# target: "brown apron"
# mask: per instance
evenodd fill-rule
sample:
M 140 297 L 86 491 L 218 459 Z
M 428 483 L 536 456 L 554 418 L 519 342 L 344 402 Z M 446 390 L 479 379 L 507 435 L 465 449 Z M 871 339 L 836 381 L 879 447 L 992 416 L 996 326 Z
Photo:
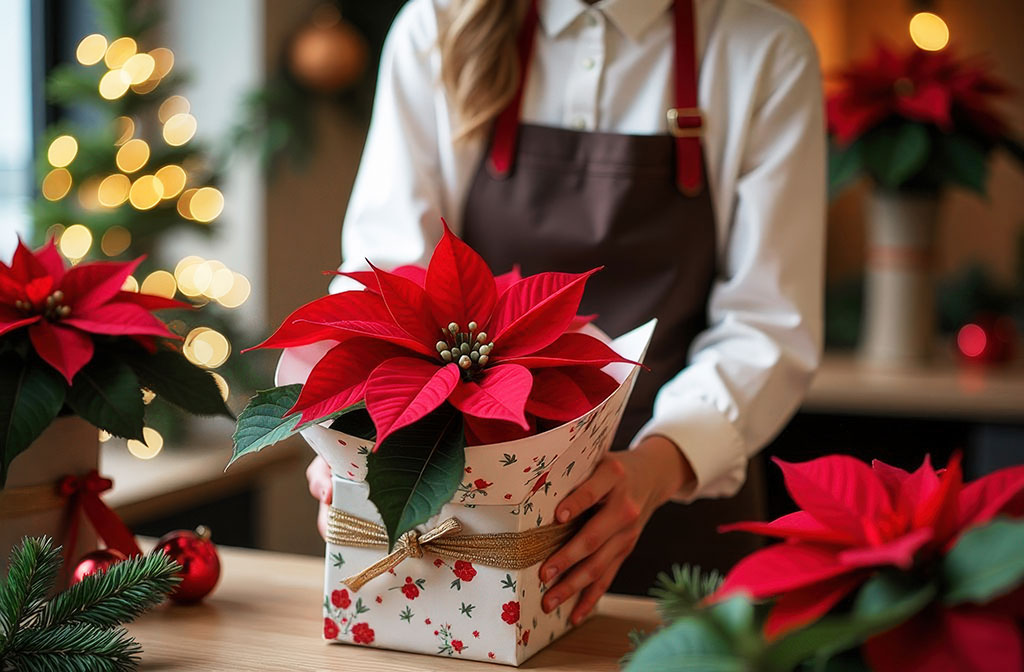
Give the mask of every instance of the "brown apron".
M 656 317 L 659 321 L 645 361 L 651 370 L 640 374 L 613 447 L 622 450 L 650 417 L 656 392 L 687 365 L 687 351 L 694 337 L 706 327 L 706 306 L 715 271 L 716 229 L 710 194 L 703 186 L 696 93 L 692 0 L 677 0 L 675 9 L 676 41 L 676 108 L 667 116 L 672 134 L 647 136 L 586 132 L 519 123 L 519 110 L 537 19 L 535 2 L 530 5 L 520 37 L 521 80 L 518 93 L 496 123 L 490 146 L 470 188 L 464 215 L 463 236 L 499 274 L 519 263 L 525 275 L 546 271 L 582 272 L 603 264 L 604 270 L 589 279 L 580 312 L 599 314 L 595 324 L 614 337 Z M 684 505 L 669 502 L 655 513 L 612 587 L 613 591 L 645 594 L 654 583 L 656 574 L 676 563 L 692 562 L 707 568 L 725 569 L 755 547 L 741 539 L 715 535 L 715 527 L 722 522 L 761 517 L 759 479 L 752 479 L 737 498 Z

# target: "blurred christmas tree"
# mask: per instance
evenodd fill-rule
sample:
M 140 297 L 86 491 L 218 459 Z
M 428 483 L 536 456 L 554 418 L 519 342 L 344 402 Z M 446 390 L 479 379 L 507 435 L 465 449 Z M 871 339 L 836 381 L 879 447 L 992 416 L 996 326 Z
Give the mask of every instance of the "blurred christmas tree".
M 47 129 L 37 163 L 40 193 L 33 210 L 35 243 L 54 237 L 62 254 L 74 263 L 86 258 L 127 259 L 147 255 L 136 276 L 127 278 L 125 289 L 169 297 L 180 294 L 207 309 L 163 314 L 170 327 L 184 338 L 183 352 L 192 362 L 212 370 L 226 365 L 231 349 L 232 334 L 230 311 L 242 305 L 249 296 L 250 281 L 220 262 L 191 255 L 179 261 L 161 259 L 159 240 L 184 228 L 210 234 L 224 207 L 224 197 L 216 187 L 220 176 L 207 148 L 194 139 L 199 124 L 186 97 L 175 93 L 187 78 L 175 69 L 172 50 L 153 43 L 160 20 L 157 3 L 128 0 L 93 0 L 92 4 L 101 32 L 83 37 L 75 50 L 76 63 L 60 64 L 50 72 L 46 90 L 50 102 L 61 109 L 63 120 Z M 165 433 L 180 433 L 181 419 L 156 399 L 147 413 L 147 424 Z M 241 367 L 227 367 L 215 376 L 227 398 L 229 379 L 251 389 Z M 153 436 L 149 446 L 128 446 L 151 457 L 153 445 L 162 443 L 161 436 Z

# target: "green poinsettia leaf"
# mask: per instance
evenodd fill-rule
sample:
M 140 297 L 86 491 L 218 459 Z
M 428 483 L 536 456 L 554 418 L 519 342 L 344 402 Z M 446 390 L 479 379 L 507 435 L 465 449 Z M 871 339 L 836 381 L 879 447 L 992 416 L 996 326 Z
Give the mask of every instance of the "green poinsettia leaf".
M 943 560 L 942 571 L 946 590 L 942 600 L 947 604 L 952 605 L 968 602 L 982 604 L 1011 591 L 1021 584 L 1024 579 L 1024 520 L 997 519 L 990 523 L 967 531 Z
M 938 143 L 938 158 L 943 173 L 951 181 L 978 193 L 984 195 L 988 172 L 987 156 L 985 151 L 978 143 L 962 135 L 947 135 L 941 137 Z
M 59 374 L 49 366 L 35 360 L 24 360 L 13 352 L 0 354 L 0 488 L 4 487 L 10 463 L 22 452 L 49 426 L 59 413 L 65 398 L 66 384 Z
M 901 124 L 879 127 L 863 138 L 864 148 L 864 164 L 868 171 L 882 186 L 895 189 L 900 187 L 923 168 L 928 158 L 930 147 L 930 140 L 927 132 L 921 124 L 906 122 Z
M 907 620 L 930 603 L 936 595 L 935 586 L 929 583 L 922 584 L 895 573 L 882 572 L 869 579 L 858 592 L 852 608 L 848 613 L 828 615 L 808 627 L 796 631 L 771 644 L 765 653 L 766 669 L 779 672 L 792 670 L 801 663 L 813 657 L 820 666 L 838 653 L 856 646 L 872 635 L 889 629 Z
M 329 428 L 367 441 L 376 441 L 376 427 L 365 406 L 364 401 L 350 407 L 349 411 L 335 419 Z
M 75 413 L 92 424 L 118 437 L 143 440 L 142 432 L 144 423 L 145 406 L 138 378 L 129 366 L 116 358 L 104 353 L 97 353 L 90 362 L 75 375 L 72 386 L 68 391 L 66 402 Z
M 647 637 L 639 648 L 633 652 L 624 668 L 625 672 L 741 672 L 751 669 L 750 663 L 740 655 L 729 638 L 725 636 L 708 611 L 699 611 L 681 619 Z
M 285 417 L 286 413 L 292 408 L 298 399 L 302 388 L 301 383 L 272 388 L 256 393 L 239 416 L 233 438 L 233 453 L 226 468 L 242 456 L 259 451 L 291 436 L 311 425 L 320 423 L 353 412 L 365 409 L 365 404 L 361 402 L 319 418 L 299 424 L 301 415 L 298 413 Z
M 849 145 L 844 147 L 830 141 L 828 152 L 828 163 L 829 197 L 834 198 L 854 180 L 856 179 L 863 168 L 864 161 L 862 144 L 859 140 Z
M 137 376 L 141 384 L 163 399 L 187 412 L 198 415 L 223 415 L 234 418 L 224 401 L 219 388 L 214 379 L 208 372 L 190 362 L 179 352 L 164 350 L 153 353 L 146 352 L 140 349 L 126 352 L 121 355 L 121 359 L 130 366 Z
M 393 433 L 368 456 L 366 481 L 370 489 L 369 498 L 377 508 L 383 520 L 391 548 L 400 536 L 438 513 L 443 505 L 451 499 L 459 486 L 465 463 L 465 440 L 462 415 L 449 405 L 445 404 L 418 421 Z

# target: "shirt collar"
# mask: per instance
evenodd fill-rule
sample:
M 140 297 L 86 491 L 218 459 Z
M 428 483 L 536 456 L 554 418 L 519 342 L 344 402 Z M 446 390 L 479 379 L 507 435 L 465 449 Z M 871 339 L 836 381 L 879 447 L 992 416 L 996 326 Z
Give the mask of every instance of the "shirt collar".
M 672 5 L 673 0 L 601 0 L 592 6 L 599 10 L 629 38 L 635 41 L 639 39 L 647 28 Z M 539 0 L 539 19 L 546 33 L 550 36 L 557 36 L 569 26 L 591 6 L 581 0 Z

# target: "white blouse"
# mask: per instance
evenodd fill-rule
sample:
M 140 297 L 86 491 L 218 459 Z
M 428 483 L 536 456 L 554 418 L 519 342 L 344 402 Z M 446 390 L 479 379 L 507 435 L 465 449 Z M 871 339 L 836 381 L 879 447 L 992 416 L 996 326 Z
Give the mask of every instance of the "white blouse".
M 696 472 L 697 484 L 679 499 L 730 496 L 743 484 L 748 458 L 772 439 L 797 409 L 821 357 L 825 200 L 825 152 L 821 80 L 815 48 L 803 27 L 793 18 L 761 0 L 696 0 L 699 103 L 707 116 L 703 144 L 717 224 L 718 269 L 708 304 L 708 328 L 690 345 L 690 364 L 658 392 L 651 419 L 634 438 L 633 446 L 648 435 L 665 435 L 679 446 Z M 371 125 L 342 229 L 343 271 L 364 268 L 366 258 L 383 267 L 426 262 L 439 236 L 442 215 L 458 234 L 468 190 L 484 151 L 483 141 L 452 145 L 458 123 L 440 80 L 439 26 L 444 20 L 449 0 L 411 0 L 398 15 L 384 46 Z M 523 103 L 523 121 L 567 128 L 638 134 L 666 133 L 665 111 L 672 106 L 672 0 L 602 0 L 591 6 L 580 0 L 540 0 L 540 23 Z M 345 277 L 332 282 L 331 291 L 352 288 Z

